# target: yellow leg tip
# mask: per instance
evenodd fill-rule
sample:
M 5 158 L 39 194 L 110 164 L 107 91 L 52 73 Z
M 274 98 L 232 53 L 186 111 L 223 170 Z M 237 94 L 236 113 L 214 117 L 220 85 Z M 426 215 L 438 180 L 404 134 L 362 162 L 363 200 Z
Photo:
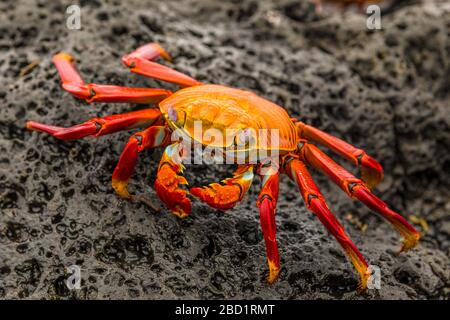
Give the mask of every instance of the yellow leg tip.
M 155 44 L 156 47 L 159 53 L 163 59 L 167 61 L 172 62 L 172 58 L 169 54 L 163 47 L 158 44 Z
M 53 56 L 53 59 L 56 60 L 65 60 L 71 62 L 74 60 L 73 56 L 69 54 L 64 52 L 61 52 Z
M 112 183 L 112 187 L 121 198 L 130 199 L 131 199 L 132 196 L 131 195 L 128 191 L 128 182 L 115 179 L 113 179 Z
M 273 284 L 278 278 L 280 270 L 280 269 L 275 263 L 275 262 L 268 260 L 269 270 L 269 274 L 267 280 L 269 284 Z
M 360 255 L 355 251 L 350 250 L 346 250 L 349 256 L 351 261 L 359 275 L 360 279 L 360 280 L 357 291 L 361 294 L 365 293 L 368 287 L 368 282 L 371 276 L 371 271 L 370 273 L 368 265 L 365 261 L 361 255 Z
M 418 243 L 421 237 L 421 234 L 418 232 L 414 233 L 412 233 L 405 237 L 403 241 L 402 242 L 402 247 L 400 251 L 399 250 L 399 255 L 401 252 L 405 252 L 415 247 Z
M 33 122 L 31 121 L 27 121 L 26 124 L 26 129 L 31 130 L 35 129 L 33 127 Z
M 361 271 L 360 274 L 360 281 L 358 285 L 358 293 L 360 294 L 365 294 L 368 288 L 368 282 L 370 278 L 371 275 L 367 267 L 366 269 Z

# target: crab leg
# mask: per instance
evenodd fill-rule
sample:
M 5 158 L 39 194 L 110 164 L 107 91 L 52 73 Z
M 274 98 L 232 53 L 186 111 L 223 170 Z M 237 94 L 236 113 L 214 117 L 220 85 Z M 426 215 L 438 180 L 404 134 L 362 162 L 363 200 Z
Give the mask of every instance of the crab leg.
M 286 172 L 293 181 L 296 182 L 300 189 L 302 196 L 307 207 L 310 210 L 317 216 L 322 223 L 341 245 L 344 249 L 360 276 L 360 289 L 364 291 L 367 287 L 367 284 L 370 274 L 368 270 L 368 264 L 358 249 L 345 232 L 342 226 L 329 209 L 323 196 L 313 180 L 304 163 L 297 159 L 292 159 L 285 164 Z
M 363 150 L 359 149 L 340 139 L 318 129 L 300 122 L 296 122 L 296 125 L 299 130 L 300 137 L 307 140 L 314 141 L 327 147 L 350 161 L 355 165 L 360 167 L 361 171 L 362 179 L 370 189 L 378 184 L 383 178 L 383 168 L 377 161 L 368 155 Z
M 415 246 L 420 238 L 420 233 L 415 230 L 403 217 L 389 208 L 384 202 L 374 195 L 364 183 L 331 159 L 327 155 L 312 144 L 305 143 L 301 151 L 303 157 L 307 162 L 327 175 L 343 190 L 351 197 L 359 200 L 372 210 L 379 214 L 390 222 L 404 238 L 401 251 L 405 251 Z
M 232 178 L 228 178 L 218 183 L 213 183 L 205 187 L 195 187 L 190 189 L 190 193 L 213 208 L 224 210 L 232 208 L 242 199 L 250 187 L 253 180 L 253 165 L 239 165 Z
M 91 119 L 86 122 L 67 128 L 53 126 L 47 125 L 32 121 L 28 121 L 26 125 L 27 129 L 43 132 L 47 133 L 61 140 L 66 140 L 79 139 L 88 136 L 94 136 L 96 137 L 124 130 L 153 125 L 160 124 L 162 120 L 160 109 L 144 109 L 142 110 L 108 116 L 101 118 L 97 118 Z
M 122 153 L 113 173 L 112 180 L 112 186 L 119 196 L 124 198 L 131 199 L 132 197 L 128 191 L 128 183 L 134 171 L 138 156 L 138 153 L 146 149 L 158 147 L 166 145 L 169 141 L 170 136 L 170 132 L 166 126 L 152 126 L 131 136 Z
M 54 56 L 52 60 L 57 69 L 62 81 L 62 87 L 67 91 L 76 97 L 90 103 L 93 102 L 117 102 L 140 103 L 144 104 L 151 103 L 157 103 L 172 94 L 171 91 L 163 89 L 147 88 L 133 88 L 111 85 L 103 85 L 88 83 L 84 82 L 73 64 L 73 57 L 66 53 L 59 53 Z
M 268 283 L 273 283 L 278 277 L 280 269 L 280 262 L 276 238 L 276 233 L 275 214 L 279 188 L 279 172 L 273 173 L 275 174 L 262 176 L 261 191 L 257 201 L 257 205 L 260 212 L 260 221 L 265 241 L 267 258 L 269 269 Z
M 155 189 L 162 202 L 176 215 L 182 218 L 187 217 L 191 211 L 191 202 L 189 198 L 187 198 L 188 192 L 180 187 L 180 185 L 187 185 L 186 179 L 181 175 L 184 169 L 184 167 L 181 162 L 180 151 L 180 143 L 175 143 L 166 147 L 161 159 L 159 166 L 155 183 Z
M 152 61 L 157 58 L 161 57 L 170 62 L 171 58 L 167 52 L 157 43 L 150 43 L 140 47 L 131 53 L 126 55 L 122 59 L 123 63 L 130 68 L 130 71 L 149 77 L 177 84 L 184 87 L 193 86 L 201 84 L 202 83 L 182 73 L 170 68 Z

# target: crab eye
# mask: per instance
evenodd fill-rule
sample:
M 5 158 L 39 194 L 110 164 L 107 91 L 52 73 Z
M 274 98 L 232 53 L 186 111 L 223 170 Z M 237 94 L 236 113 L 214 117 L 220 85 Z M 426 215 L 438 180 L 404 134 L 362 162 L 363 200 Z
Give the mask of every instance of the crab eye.
M 186 112 L 182 110 L 178 110 L 171 106 L 167 110 L 167 116 L 168 120 L 176 126 L 179 127 L 183 127 L 186 121 Z
M 176 110 L 175 110 L 172 106 L 168 108 L 168 116 L 171 121 L 176 122 L 178 118 Z

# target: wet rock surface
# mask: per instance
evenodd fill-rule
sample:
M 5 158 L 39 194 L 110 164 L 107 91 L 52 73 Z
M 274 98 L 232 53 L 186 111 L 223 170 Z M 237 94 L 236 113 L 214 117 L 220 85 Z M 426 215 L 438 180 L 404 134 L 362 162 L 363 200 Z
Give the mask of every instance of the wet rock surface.
M 66 26 L 65 11 L 70 2 L 21 0 L 0 2 L 0 99 L 0 298 L 66 299 L 109 298 L 168 299 L 177 298 L 369 299 L 440 299 L 449 297 L 450 209 L 449 193 L 450 151 L 450 40 L 450 13 L 443 0 L 426 6 L 420 1 L 403 4 L 382 17 L 382 30 L 366 30 L 366 16 L 350 13 L 319 17 L 307 1 L 237 1 L 229 2 L 182 1 L 81 1 L 81 30 L 69 30 Z M 51 56 L 61 50 L 72 53 L 86 81 L 134 86 L 175 87 L 129 73 L 121 64 L 120 57 L 140 45 L 152 41 L 160 42 L 174 56 L 174 67 L 202 81 L 249 89 L 285 107 L 291 115 L 361 147 L 382 162 L 386 178 L 375 192 L 394 208 L 408 217 L 414 215 L 425 220 L 429 228 L 418 248 L 397 257 L 399 239 L 392 227 L 359 204 L 348 199 L 335 185 L 314 171 L 315 177 L 332 209 L 369 262 L 381 268 L 381 288 L 361 296 L 356 293 L 357 276 L 338 245 L 313 215 L 307 211 L 294 184 L 283 176 L 276 220 L 282 267 L 279 281 L 270 287 L 265 280 L 267 274 L 264 245 L 255 204 L 259 189 L 257 181 L 240 205 L 224 214 L 195 201 L 191 218 L 180 220 L 165 210 L 155 213 L 144 205 L 122 201 L 115 196 L 110 181 L 113 169 L 129 134 L 125 132 L 101 138 L 65 142 L 40 134 L 27 132 L 23 126 L 28 119 L 64 126 L 82 122 L 90 118 L 139 109 L 144 106 L 124 104 L 88 104 L 76 100 L 62 90 Z M 152 187 L 161 149 L 142 153 L 131 186 L 133 192 L 146 194 L 157 201 Z M 191 185 L 201 185 L 231 174 L 232 166 L 188 166 L 186 176 Z M 81 267 L 81 290 L 69 290 L 65 284 L 68 275 L 64 268 L 75 264 Z M 41 62 L 26 75 L 20 76 L 21 69 L 37 59 Z M 369 226 L 364 234 L 353 222 L 355 218 Z

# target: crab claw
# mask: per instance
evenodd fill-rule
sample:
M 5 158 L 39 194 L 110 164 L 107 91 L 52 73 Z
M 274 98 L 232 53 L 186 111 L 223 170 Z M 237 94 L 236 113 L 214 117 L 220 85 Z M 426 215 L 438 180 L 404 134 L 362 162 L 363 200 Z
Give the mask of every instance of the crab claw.
M 233 208 L 240 199 L 241 192 L 241 188 L 237 185 L 221 185 L 217 183 L 213 183 L 206 187 L 195 187 L 190 189 L 190 193 L 213 208 L 221 210 L 227 210 Z
M 213 183 L 205 187 L 195 187 L 190 189 L 190 193 L 213 208 L 221 210 L 227 210 L 233 208 L 244 196 L 250 187 L 253 180 L 253 166 L 249 165 L 240 165 L 234 173 L 232 178 L 228 178 L 218 183 Z
M 155 183 L 155 189 L 159 198 L 173 213 L 181 218 L 187 217 L 191 212 L 191 201 L 187 196 L 188 192 L 180 187 L 180 185 L 187 185 L 186 179 L 182 176 L 178 175 L 176 170 L 167 161 L 160 166 Z

